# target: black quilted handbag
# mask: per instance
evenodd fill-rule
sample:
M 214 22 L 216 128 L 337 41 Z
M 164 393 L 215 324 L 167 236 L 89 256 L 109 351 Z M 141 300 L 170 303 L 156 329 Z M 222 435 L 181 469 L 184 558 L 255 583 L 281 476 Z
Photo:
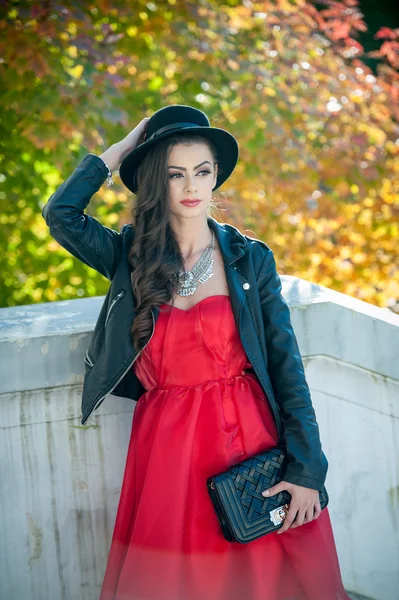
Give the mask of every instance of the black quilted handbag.
M 210 477 L 206 481 L 207 488 L 225 538 L 229 541 L 247 543 L 264 535 L 275 531 L 282 527 L 289 505 L 291 494 L 285 490 L 269 498 L 262 496 L 261 492 L 280 482 L 283 478 L 285 458 L 285 448 L 280 446 L 271 449 L 258 454 L 230 467 L 227 471 Z M 327 491 L 323 485 L 323 490 L 319 492 L 320 504 L 322 509 L 327 506 L 329 499 Z

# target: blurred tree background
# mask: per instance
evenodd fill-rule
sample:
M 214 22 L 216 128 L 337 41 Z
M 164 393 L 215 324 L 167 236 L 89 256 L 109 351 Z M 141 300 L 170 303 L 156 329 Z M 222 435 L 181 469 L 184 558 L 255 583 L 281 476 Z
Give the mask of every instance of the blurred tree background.
M 57 187 L 70 175 L 87 152 L 99 154 L 126 135 L 142 119 L 169 103 L 193 104 L 207 113 L 213 126 L 229 129 L 240 143 L 240 159 L 234 174 L 215 195 L 221 207 L 214 218 L 234 224 L 244 233 L 264 240 L 275 252 L 279 272 L 298 276 L 381 306 L 394 306 L 399 297 L 399 272 L 397 268 L 399 176 L 399 30 L 385 25 L 373 36 L 379 48 L 366 53 L 359 39 L 368 31 L 358 0 L 311 2 L 304 0 L 228 1 L 202 0 L 196 1 L 46 0 L 1 3 L 0 108 L 0 237 L 1 307 L 105 294 L 110 282 L 72 256 L 51 238 L 40 210 Z M 116 177 L 114 189 L 104 185 L 94 196 L 86 211 L 117 231 L 130 217 L 130 207 L 135 198 Z M 374 69 L 366 61 L 379 60 Z

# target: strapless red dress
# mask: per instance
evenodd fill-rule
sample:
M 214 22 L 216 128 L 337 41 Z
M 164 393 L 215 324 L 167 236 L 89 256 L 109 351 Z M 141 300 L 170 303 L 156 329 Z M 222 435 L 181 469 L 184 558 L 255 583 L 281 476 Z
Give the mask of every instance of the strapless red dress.
M 99 600 L 350 600 L 343 587 L 333 534 L 327 506 L 316 520 L 281 534 L 271 533 L 247 544 L 225 541 L 206 488 L 206 478 L 277 444 L 277 430 L 262 388 L 255 375 L 245 371 L 251 368 L 238 334 L 229 296 L 217 295 L 205 298 L 187 310 L 162 305 L 153 337 L 132 367 L 147 391 L 139 399 L 135 407 L 123 481 L 108 561 Z

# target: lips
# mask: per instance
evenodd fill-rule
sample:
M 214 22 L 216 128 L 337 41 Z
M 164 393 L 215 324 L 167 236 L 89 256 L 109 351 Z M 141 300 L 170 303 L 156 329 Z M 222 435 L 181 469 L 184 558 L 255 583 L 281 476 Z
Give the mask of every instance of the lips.
M 194 206 L 198 204 L 199 204 L 200 200 L 198 199 L 196 200 L 192 200 L 186 199 L 180 202 L 183 203 L 181 204 L 188 206 Z

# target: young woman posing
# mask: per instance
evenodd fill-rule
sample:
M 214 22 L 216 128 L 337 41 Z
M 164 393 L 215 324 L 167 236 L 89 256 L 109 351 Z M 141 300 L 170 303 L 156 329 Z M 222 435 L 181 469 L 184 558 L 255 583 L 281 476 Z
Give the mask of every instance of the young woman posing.
M 210 126 L 208 117 L 198 109 L 183 105 L 170 105 L 143 120 L 126 138 L 98 156 L 89 153 L 49 200 L 42 213 L 54 238 L 82 261 L 98 270 L 112 282 L 85 357 L 86 369 L 82 400 L 83 424 L 109 393 L 129 397 L 136 401 L 120 499 L 100 599 L 197 600 L 348 600 L 343 587 L 328 508 L 321 510 L 319 496 L 329 467 L 321 446 L 318 427 L 288 307 L 281 294 L 281 285 L 272 251 L 263 241 L 245 235 L 229 223 L 220 223 L 211 216 L 212 194 L 233 172 L 238 158 L 238 145 L 231 133 Z M 287 459 L 283 480 L 269 490 L 271 495 L 286 489 L 292 497 L 282 528 L 247 544 L 231 543 L 224 538 L 206 488 L 206 478 L 275 445 L 285 443 Z M 83 212 L 93 195 L 117 167 L 124 185 L 137 195 L 131 222 L 119 232 L 105 227 Z

